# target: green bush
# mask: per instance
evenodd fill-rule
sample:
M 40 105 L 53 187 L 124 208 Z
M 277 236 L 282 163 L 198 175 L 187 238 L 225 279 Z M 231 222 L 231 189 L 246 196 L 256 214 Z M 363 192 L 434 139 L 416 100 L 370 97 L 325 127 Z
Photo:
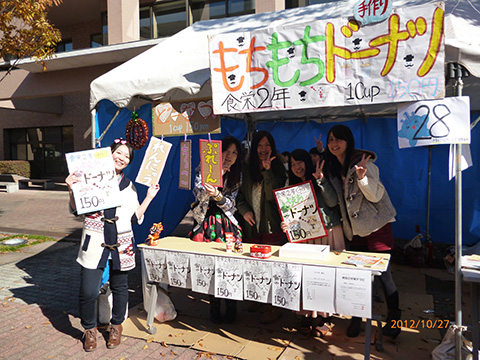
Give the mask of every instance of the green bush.
M 0 161 L 0 174 L 13 174 L 22 176 L 28 178 L 30 178 L 31 171 L 30 170 L 30 165 L 28 161 L 14 160 L 7 161 L 3 160 L 5 161 Z

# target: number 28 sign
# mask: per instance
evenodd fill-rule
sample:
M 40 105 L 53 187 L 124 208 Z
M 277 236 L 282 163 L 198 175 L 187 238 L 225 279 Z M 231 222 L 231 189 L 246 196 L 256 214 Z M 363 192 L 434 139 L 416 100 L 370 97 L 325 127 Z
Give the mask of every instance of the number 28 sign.
M 470 144 L 470 100 L 468 96 L 461 97 L 448 97 L 441 100 L 435 100 L 421 101 L 398 107 L 397 117 L 398 137 L 399 148 L 444 144 Z

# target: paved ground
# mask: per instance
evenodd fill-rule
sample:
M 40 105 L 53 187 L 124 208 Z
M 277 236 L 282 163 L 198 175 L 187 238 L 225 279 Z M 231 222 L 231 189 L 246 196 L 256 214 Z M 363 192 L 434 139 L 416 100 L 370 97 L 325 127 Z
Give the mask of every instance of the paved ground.
M 15 234 L 25 233 L 53 236 L 61 241 L 39 244 L 11 254 L 0 254 L 0 359 L 143 359 L 152 357 L 166 359 L 196 359 L 200 358 L 223 359 L 227 357 L 204 353 L 183 347 L 167 346 L 153 342 L 148 343 L 144 340 L 124 337 L 122 345 L 114 350 L 107 350 L 101 341 L 98 351 L 88 354 L 83 351 L 81 342 L 82 330 L 78 316 L 79 267 L 75 260 L 81 228 L 81 222 L 68 213 L 67 204 L 68 194 L 63 186 L 57 185 L 57 191 L 37 190 L 21 190 L 16 193 L 8 193 L 0 191 L 0 234 L 10 233 Z M 435 311 L 443 312 L 442 317 L 453 319 L 453 285 L 451 281 L 444 281 L 426 291 L 433 294 L 435 301 Z M 134 306 L 142 301 L 140 271 L 138 267 L 130 273 L 130 305 Z

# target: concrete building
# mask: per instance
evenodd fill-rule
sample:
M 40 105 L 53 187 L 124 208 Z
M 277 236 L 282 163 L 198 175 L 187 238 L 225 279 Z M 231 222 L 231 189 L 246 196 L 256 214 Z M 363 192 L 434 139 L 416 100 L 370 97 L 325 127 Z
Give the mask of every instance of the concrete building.
M 64 0 L 60 7 L 53 7 L 49 12 L 49 21 L 62 32 L 62 43 L 58 44 L 56 57 L 46 62 L 46 70 L 38 63 L 31 59 L 24 59 L 7 75 L 10 61 L 0 61 L 0 140 L 0 160 L 27 160 L 31 163 L 32 178 L 46 178 L 63 179 L 67 173 L 64 153 L 91 148 L 91 117 L 89 109 L 89 85 L 96 78 L 158 43 L 159 39 L 173 35 L 196 21 L 255 13 L 274 11 L 329 1 L 321 0 L 160 0 Z

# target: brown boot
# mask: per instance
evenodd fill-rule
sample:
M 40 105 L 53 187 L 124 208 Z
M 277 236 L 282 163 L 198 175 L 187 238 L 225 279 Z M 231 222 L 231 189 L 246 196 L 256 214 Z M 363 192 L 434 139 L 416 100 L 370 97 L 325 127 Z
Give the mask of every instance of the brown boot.
M 84 343 L 83 347 L 86 352 L 90 352 L 96 350 L 97 344 L 97 328 L 94 328 L 90 329 L 86 329 L 84 333 Z
M 109 335 L 109 339 L 107 343 L 107 347 L 110 349 L 116 348 L 120 343 L 121 341 L 121 337 L 123 329 L 122 325 L 115 325 L 111 324 L 109 330 L 110 334 Z

